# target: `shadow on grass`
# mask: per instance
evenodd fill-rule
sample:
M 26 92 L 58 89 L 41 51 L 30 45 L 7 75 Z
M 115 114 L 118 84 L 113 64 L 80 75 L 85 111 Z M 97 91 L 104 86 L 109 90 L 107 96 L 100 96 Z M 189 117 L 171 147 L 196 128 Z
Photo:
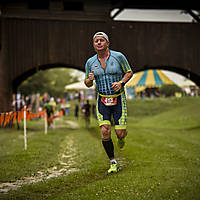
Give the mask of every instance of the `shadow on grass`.
M 191 131 L 194 130 L 200 130 L 200 126 L 196 126 L 194 127 L 186 128 L 185 130 Z
M 40 132 L 44 130 L 41 128 L 27 128 L 27 131 L 36 132 Z M 22 128 L 21 130 L 23 130 Z
M 100 138 L 101 140 L 101 136 L 100 131 L 98 127 L 92 127 L 86 130 L 90 133 L 91 136 L 99 140 Z

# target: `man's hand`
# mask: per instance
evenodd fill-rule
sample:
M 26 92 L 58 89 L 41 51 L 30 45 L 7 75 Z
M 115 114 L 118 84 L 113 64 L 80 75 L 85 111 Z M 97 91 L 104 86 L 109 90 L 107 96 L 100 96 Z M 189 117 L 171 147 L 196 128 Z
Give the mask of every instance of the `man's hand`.
M 121 84 L 123 83 L 117 82 L 112 83 L 112 88 L 116 91 L 114 92 L 118 92 L 125 84 L 126 82 L 127 83 L 131 78 L 133 74 L 133 73 L 131 69 L 130 71 L 126 72 L 124 76 L 121 81 L 124 83 L 123 85 Z
M 87 87 L 89 87 L 93 86 L 93 84 L 94 76 L 93 71 L 89 73 L 88 79 L 84 79 L 86 80 L 84 82 Z
M 114 82 L 113 84 L 112 82 L 112 88 L 116 91 L 114 92 L 118 92 L 122 87 L 121 83 L 119 82 Z
M 92 81 L 94 80 L 94 76 L 93 72 L 95 71 L 91 71 L 89 74 L 89 80 Z

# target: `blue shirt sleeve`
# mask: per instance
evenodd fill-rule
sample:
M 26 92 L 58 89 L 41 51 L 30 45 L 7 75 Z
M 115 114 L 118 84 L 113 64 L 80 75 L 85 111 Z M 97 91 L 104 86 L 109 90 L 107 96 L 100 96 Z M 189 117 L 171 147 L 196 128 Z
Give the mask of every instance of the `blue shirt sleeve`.
M 131 69 L 131 68 L 128 62 L 128 61 L 125 56 L 121 53 L 119 59 L 120 59 L 120 63 L 124 72 L 125 73 L 132 70 Z

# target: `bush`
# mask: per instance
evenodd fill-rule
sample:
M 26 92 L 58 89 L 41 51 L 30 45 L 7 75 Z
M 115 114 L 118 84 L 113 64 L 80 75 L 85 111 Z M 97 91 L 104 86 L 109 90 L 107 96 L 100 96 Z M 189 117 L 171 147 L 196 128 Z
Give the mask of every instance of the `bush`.
M 162 85 L 159 89 L 160 94 L 164 96 L 168 96 L 166 97 L 170 96 L 174 96 L 176 92 L 182 92 L 182 89 L 176 85 Z

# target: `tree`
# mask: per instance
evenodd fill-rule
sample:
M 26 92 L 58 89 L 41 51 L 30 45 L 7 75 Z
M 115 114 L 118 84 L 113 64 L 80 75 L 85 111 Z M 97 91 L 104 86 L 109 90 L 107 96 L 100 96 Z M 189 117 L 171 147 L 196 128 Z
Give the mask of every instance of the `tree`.
M 176 85 L 168 85 L 164 84 L 166 85 L 162 85 L 159 89 L 160 94 L 168 97 L 169 96 L 174 96 L 176 92 L 182 92 L 181 88 Z
M 20 93 L 24 94 L 26 96 L 34 93 L 38 93 L 43 94 L 46 92 L 51 96 L 57 97 L 61 96 L 64 92 L 64 86 L 71 83 L 78 81 L 77 79 L 78 78 L 71 75 L 72 69 L 62 68 L 53 68 L 55 69 L 51 69 L 37 72 L 37 73 L 30 77 L 21 84 L 18 89 Z

